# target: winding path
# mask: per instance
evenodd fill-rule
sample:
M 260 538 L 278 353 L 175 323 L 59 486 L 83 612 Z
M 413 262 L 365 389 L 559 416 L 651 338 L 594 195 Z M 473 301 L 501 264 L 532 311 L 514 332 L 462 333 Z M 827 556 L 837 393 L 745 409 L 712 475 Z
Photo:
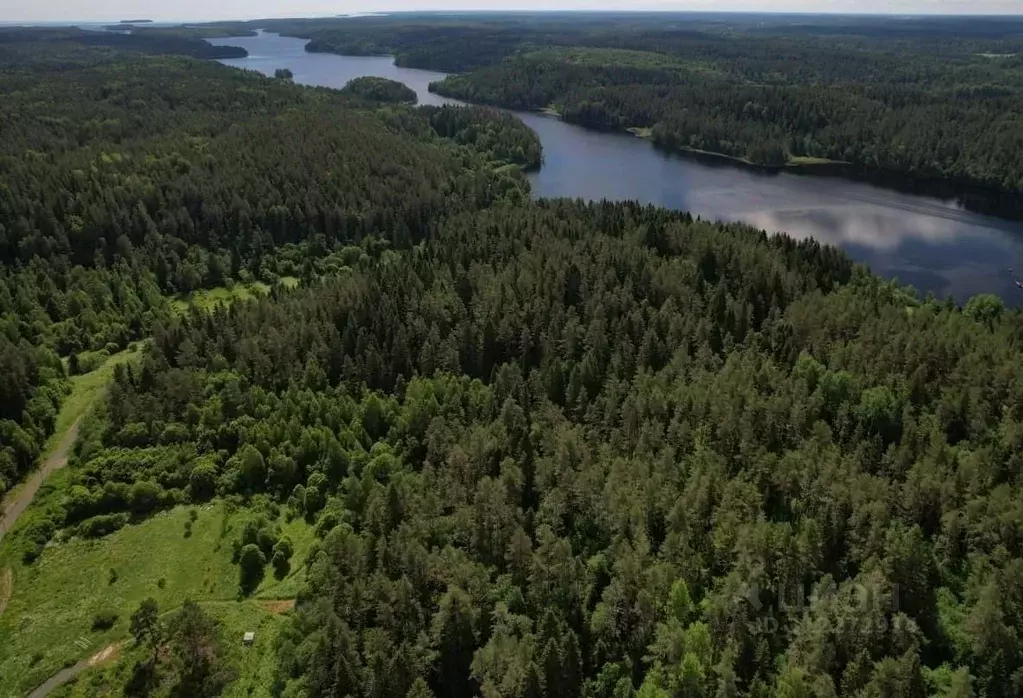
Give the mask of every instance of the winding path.
M 127 641 L 110 645 L 88 659 L 84 659 L 72 666 L 64 669 L 53 676 L 29 694 L 29 698 L 44 698 L 58 688 L 71 680 L 86 670 L 116 657 L 120 649 Z
M 40 468 L 33 472 L 21 487 L 13 492 L 4 500 L 0 520 L 0 542 L 4 538 L 31 503 L 42 484 L 51 473 L 62 468 L 67 464 L 68 454 L 78 435 L 82 417 L 78 417 L 67 430 L 54 450 L 42 464 Z

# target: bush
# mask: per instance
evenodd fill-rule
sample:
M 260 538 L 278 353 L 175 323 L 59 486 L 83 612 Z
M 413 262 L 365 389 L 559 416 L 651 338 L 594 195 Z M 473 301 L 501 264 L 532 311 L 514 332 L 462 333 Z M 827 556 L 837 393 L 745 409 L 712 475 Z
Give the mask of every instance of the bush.
M 207 501 L 212 498 L 216 491 L 218 475 L 216 465 L 208 461 L 204 461 L 195 465 L 191 472 L 189 480 L 189 497 L 194 502 L 202 502 Z
M 133 513 L 137 515 L 142 516 L 149 514 L 159 506 L 163 493 L 162 488 L 154 482 L 148 481 L 140 481 L 133 484 L 129 493 L 129 505 Z
M 97 369 L 104 364 L 109 357 L 109 352 L 105 351 L 99 351 L 95 352 L 82 352 L 76 355 L 76 360 L 72 367 L 72 374 L 87 374 Z
M 247 544 L 241 550 L 239 557 L 241 591 L 245 595 L 251 594 L 259 585 L 262 581 L 265 573 L 266 557 L 256 544 Z
M 115 625 L 119 617 L 116 611 L 110 610 L 104 610 L 94 615 L 91 628 L 95 632 L 100 632 L 108 630 Z
M 271 563 L 274 570 L 274 577 L 278 580 L 283 580 L 290 573 L 290 560 L 281 550 L 277 550 L 274 554 Z
M 104 536 L 114 532 L 126 525 L 129 521 L 129 516 L 124 513 L 113 514 L 96 516 L 81 523 L 77 528 L 77 534 L 87 538 L 96 538 Z

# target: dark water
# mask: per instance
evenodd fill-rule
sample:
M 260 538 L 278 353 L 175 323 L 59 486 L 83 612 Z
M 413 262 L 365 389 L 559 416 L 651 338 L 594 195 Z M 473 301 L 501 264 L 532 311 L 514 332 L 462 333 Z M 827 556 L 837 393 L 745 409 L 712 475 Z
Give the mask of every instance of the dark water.
M 940 297 L 951 295 L 961 302 L 975 293 L 996 293 L 1012 305 L 1023 305 L 1023 291 L 1014 284 L 1014 273 L 1023 276 L 1023 224 L 965 211 L 956 202 L 900 193 L 867 184 L 829 177 L 761 173 L 725 164 L 712 164 L 661 152 L 647 142 L 629 135 L 594 132 L 534 113 L 517 113 L 540 136 L 544 149 L 545 167 L 530 176 L 535 196 L 629 199 L 685 210 L 707 218 L 743 221 L 772 232 L 783 231 L 797 237 L 812 237 L 838 246 L 882 276 L 894 278 Z M 305 53 L 303 40 L 262 33 L 259 37 L 215 39 L 214 44 L 244 46 L 251 56 L 223 63 L 271 74 L 278 68 L 291 68 L 298 83 L 340 88 L 354 77 L 369 75 L 399 80 L 416 91 L 423 105 L 453 102 L 427 92 L 429 83 L 444 77 L 441 73 L 396 67 L 390 58 Z

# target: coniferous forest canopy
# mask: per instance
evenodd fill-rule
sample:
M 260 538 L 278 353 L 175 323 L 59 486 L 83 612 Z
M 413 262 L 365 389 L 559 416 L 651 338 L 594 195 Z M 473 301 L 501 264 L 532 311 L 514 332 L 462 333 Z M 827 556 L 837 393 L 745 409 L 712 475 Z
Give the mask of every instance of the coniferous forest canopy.
M 553 13 L 549 15 L 401 15 L 335 20 L 282 20 L 266 24 L 269 29 L 312 39 L 306 50 L 353 54 L 394 54 L 400 65 L 461 73 L 432 87 L 443 96 L 519 109 L 553 109 L 568 121 L 600 129 L 639 129 L 664 148 L 709 151 L 769 166 L 844 163 L 862 170 L 953 181 L 1018 194 L 1023 192 L 1023 57 L 1023 21 L 1017 17 L 846 18 L 773 15 L 628 14 L 580 15 Z
M 269 575 L 300 579 L 296 603 L 274 637 L 265 695 L 548 698 L 1014 696 L 1023 690 L 1023 313 L 982 295 L 960 308 L 875 277 L 832 247 L 628 202 L 532 201 L 521 171 L 541 164 L 539 139 L 514 117 L 487 107 L 409 107 L 393 84 L 366 80 L 342 91 L 308 88 L 203 61 L 153 35 L 124 46 L 48 31 L 0 34 L 0 493 L 33 469 L 75 376 L 136 342 L 139 359 L 115 366 L 106 395 L 83 424 L 63 489 L 47 492 L 38 510 L 2 542 L 19 575 L 44 575 L 51 556 L 78 539 L 96 546 L 181 507 L 223 505 L 250 517 L 229 540 L 243 600 Z M 389 19 L 366 22 L 364 52 L 394 51 L 400 38 L 417 62 L 453 58 L 459 46 L 478 46 L 474 71 L 450 84 L 476 87 L 534 60 L 536 76 L 605 75 L 611 82 L 582 83 L 602 94 L 656 94 L 667 105 L 678 88 L 662 71 L 697 71 L 725 91 L 754 89 L 736 77 L 751 70 L 766 90 L 802 90 L 804 107 L 825 109 L 831 98 L 883 99 L 901 74 L 908 86 L 902 104 L 928 134 L 930 109 L 1011 117 L 1012 95 L 993 96 L 1013 75 L 1011 58 L 973 64 L 966 52 L 1009 53 L 1014 39 L 994 25 L 949 35 L 946 26 L 862 37 L 854 21 L 830 25 L 831 54 L 813 27 L 658 29 L 628 24 L 615 35 L 587 21 L 554 16 L 541 43 L 531 19 L 497 29 L 478 19 L 427 23 L 387 34 Z M 124 667 L 100 671 L 85 695 L 220 696 L 239 676 L 230 643 L 199 597 L 168 615 L 149 599 L 132 614 Z M 173 303 L 195 292 L 258 283 L 270 289 L 264 297 L 205 307 Z M 307 525 L 316 541 L 298 556 L 280 521 Z M 18 633 L 32 632 L 0 614 L 0 668 Z M 27 657 L 14 694 L 27 693 L 48 676 Z M 991 79 L 991 94 L 952 102 L 938 96 Z M 968 167 L 1009 157 L 988 140 Z M 339 20 L 315 41 L 353 41 Z M 849 56 L 876 66 L 872 86 Z M 593 59 L 628 55 L 605 72 Z M 939 75 L 962 69 L 954 88 Z M 1022 135 L 1005 122 L 1005 144 Z

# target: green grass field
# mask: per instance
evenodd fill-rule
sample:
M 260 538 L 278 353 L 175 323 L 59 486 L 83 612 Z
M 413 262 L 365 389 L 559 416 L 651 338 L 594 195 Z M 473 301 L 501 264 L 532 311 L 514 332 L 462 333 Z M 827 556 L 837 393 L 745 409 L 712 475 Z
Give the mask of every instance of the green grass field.
M 240 602 L 212 602 L 203 604 L 204 609 L 221 623 L 223 645 L 227 661 L 232 665 L 235 678 L 220 695 L 224 698 L 270 698 L 275 665 L 273 648 L 275 638 L 285 616 L 273 611 L 259 601 L 248 600 Z M 55 698 L 115 698 L 123 695 L 123 688 L 129 678 L 134 663 L 142 658 L 142 652 L 133 646 L 133 642 L 129 640 L 114 656 L 81 674 L 73 681 L 50 695 Z M 250 646 L 244 646 L 242 639 L 246 631 L 255 631 L 255 642 Z
M 90 656 L 128 635 L 130 616 L 145 597 L 154 597 L 163 611 L 171 611 L 188 599 L 237 605 L 238 569 L 231 561 L 235 525 L 246 513 L 229 514 L 226 506 L 220 503 L 197 509 L 199 515 L 187 539 L 184 534 L 190 507 L 177 508 L 98 540 L 77 540 L 49 546 L 37 562 L 30 566 L 8 561 L 14 572 L 13 593 L 0 623 L 0 696 L 22 696 L 63 667 Z M 312 528 L 300 520 L 282 524 L 283 532 L 291 537 L 295 547 L 291 576 L 281 581 L 274 579 L 268 566 L 267 577 L 254 596 L 258 598 L 293 598 L 303 578 L 302 563 L 313 541 Z M 114 611 L 119 617 L 110 630 L 93 632 L 93 618 L 102 611 Z
M 177 298 L 172 301 L 172 306 L 177 313 L 186 313 L 190 306 L 194 305 L 203 310 L 209 310 L 219 304 L 229 303 L 240 300 L 250 300 L 257 297 L 267 295 L 271 289 L 267 284 L 260 282 L 255 282 L 250 284 L 236 283 L 232 288 L 222 287 L 201 290 Z M 296 285 L 299 279 L 295 279 Z
M 100 367 L 89 373 L 71 377 L 72 391 L 64 401 L 58 414 L 54 433 L 47 442 L 44 449 L 44 459 L 53 450 L 73 423 L 87 412 L 94 402 L 102 393 L 112 378 L 116 366 L 132 360 L 138 356 L 140 350 L 137 345 L 135 350 L 126 350 L 110 356 Z

